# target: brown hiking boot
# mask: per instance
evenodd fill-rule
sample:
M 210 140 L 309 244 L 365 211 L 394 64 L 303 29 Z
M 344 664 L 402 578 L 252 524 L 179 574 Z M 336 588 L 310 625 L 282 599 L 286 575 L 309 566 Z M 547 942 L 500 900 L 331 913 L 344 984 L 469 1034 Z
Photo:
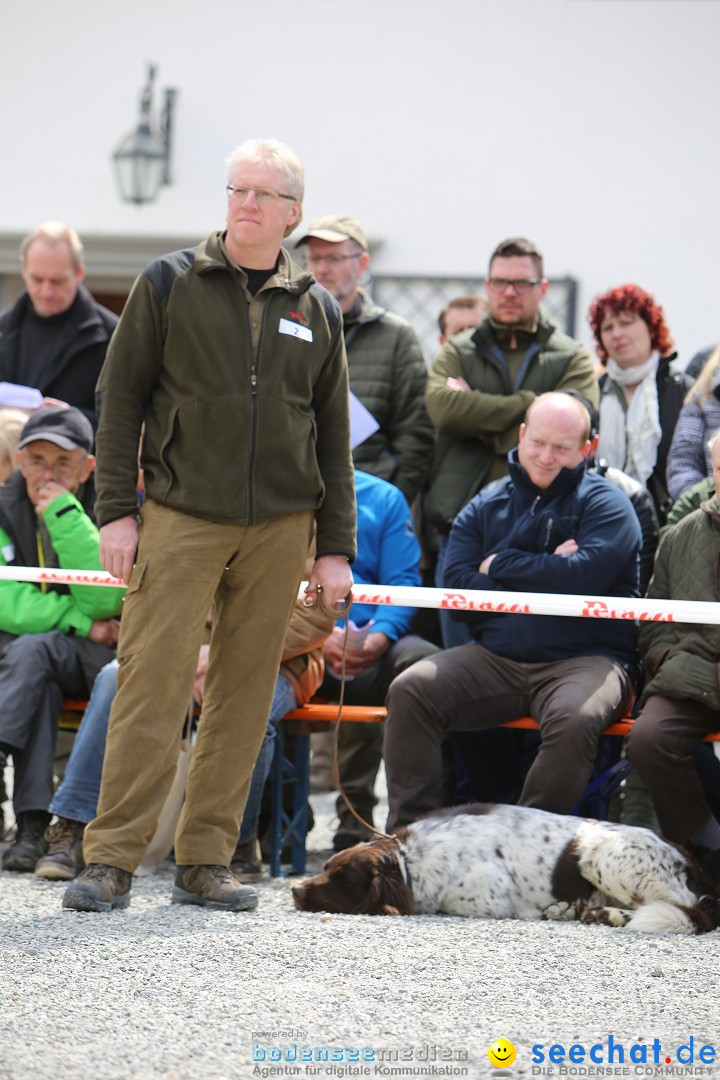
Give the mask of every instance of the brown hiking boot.
M 176 867 L 175 885 L 170 899 L 173 903 L 194 905 L 218 910 L 241 911 L 254 909 L 257 905 L 258 899 L 255 889 L 248 885 L 242 885 L 227 867 L 216 865 L 191 865 Z
M 45 837 L 48 847 L 47 853 L 38 860 L 35 866 L 35 876 L 51 880 L 73 880 L 84 867 L 82 852 L 82 840 L 85 827 L 83 823 L 67 819 L 61 817 L 46 830 Z
M 102 864 L 91 864 L 67 887 L 62 904 L 63 908 L 84 912 L 97 912 L 108 911 L 115 908 L 126 908 L 130 902 L 130 890 L 132 882 L 132 874 L 122 869 Z
M 263 871 L 259 843 L 256 837 L 244 844 L 238 844 L 231 860 L 230 871 L 240 882 L 254 882 L 262 879 Z

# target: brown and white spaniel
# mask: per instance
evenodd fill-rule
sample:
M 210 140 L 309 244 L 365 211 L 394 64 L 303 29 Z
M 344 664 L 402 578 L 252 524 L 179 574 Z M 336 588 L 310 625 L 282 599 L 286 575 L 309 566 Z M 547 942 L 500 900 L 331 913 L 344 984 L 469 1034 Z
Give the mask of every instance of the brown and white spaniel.
M 720 899 L 689 856 L 645 829 L 507 805 L 474 805 L 434 813 L 398 831 L 396 837 L 379 837 L 336 854 L 326 862 L 322 873 L 292 887 L 295 905 L 302 911 L 376 915 L 443 914 L 478 918 L 573 920 L 617 926 L 648 933 L 705 933 L 720 926 Z

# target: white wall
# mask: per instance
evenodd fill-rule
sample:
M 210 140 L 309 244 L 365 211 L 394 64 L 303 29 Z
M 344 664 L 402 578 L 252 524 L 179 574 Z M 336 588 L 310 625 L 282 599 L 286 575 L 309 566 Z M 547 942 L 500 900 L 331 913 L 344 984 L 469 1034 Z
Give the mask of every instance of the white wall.
M 718 137 L 720 3 L 715 0 L 189 0 L 127 0 L 112 6 L 97 0 L 5 0 L 0 38 L 1 234 L 23 232 L 43 218 L 67 219 L 85 236 L 104 234 L 203 236 L 223 221 L 224 158 L 245 136 L 273 134 L 295 147 L 308 169 L 306 220 L 317 213 L 344 212 L 356 215 L 382 244 L 374 262 L 378 272 L 482 272 L 491 246 L 510 233 L 527 234 L 545 250 L 549 274 L 573 273 L 581 282 L 581 319 L 594 292 L 636 279 L 662 302 L 683 359 L 719 338 L 718 285 L 720 147 Z M 173 184 L 151 208 L 122 205 L 116 195 L 109 154 L 134 125 L 147 60 L 159 63 L 159 86 L 178 87 Z

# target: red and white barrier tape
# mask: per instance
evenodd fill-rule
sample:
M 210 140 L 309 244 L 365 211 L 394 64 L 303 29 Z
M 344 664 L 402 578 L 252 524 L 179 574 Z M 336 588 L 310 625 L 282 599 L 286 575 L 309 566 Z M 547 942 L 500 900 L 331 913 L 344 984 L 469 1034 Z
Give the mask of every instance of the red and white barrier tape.
M 627 620 L 708 624 L 720 624 L 720 603 L 678 600 L 661 600 L 541 593 L 527 593 L 396 586 L 357 585 L 353 586 L 353 601 L 359 603 L 486 612 L 511 613 Z M 122 582 L 103 571 L 90 571 L 7 566 L 0 568 L 0 579 L 40 583 L 124 587 Z M 305 585 L 303 581 L 298 596 L 303 597 Z

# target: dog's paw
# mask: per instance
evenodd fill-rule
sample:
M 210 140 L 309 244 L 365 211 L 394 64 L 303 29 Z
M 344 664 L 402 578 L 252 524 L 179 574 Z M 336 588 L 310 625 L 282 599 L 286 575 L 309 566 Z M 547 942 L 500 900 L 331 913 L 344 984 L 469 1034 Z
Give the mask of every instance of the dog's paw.
M 542 918 L 549 921 L 573 921 L 577 917 L 575 904 L 563 901 L 558 901 L 545 908 L 542 913 Z
M 633 913 L 632 911 L 615 907 L 603 906 L 596 907 L 586 907 L 579 915 L 580 921 L 587 924 L 597 924 L 618 927 L 623 927 L 627 925 Z

